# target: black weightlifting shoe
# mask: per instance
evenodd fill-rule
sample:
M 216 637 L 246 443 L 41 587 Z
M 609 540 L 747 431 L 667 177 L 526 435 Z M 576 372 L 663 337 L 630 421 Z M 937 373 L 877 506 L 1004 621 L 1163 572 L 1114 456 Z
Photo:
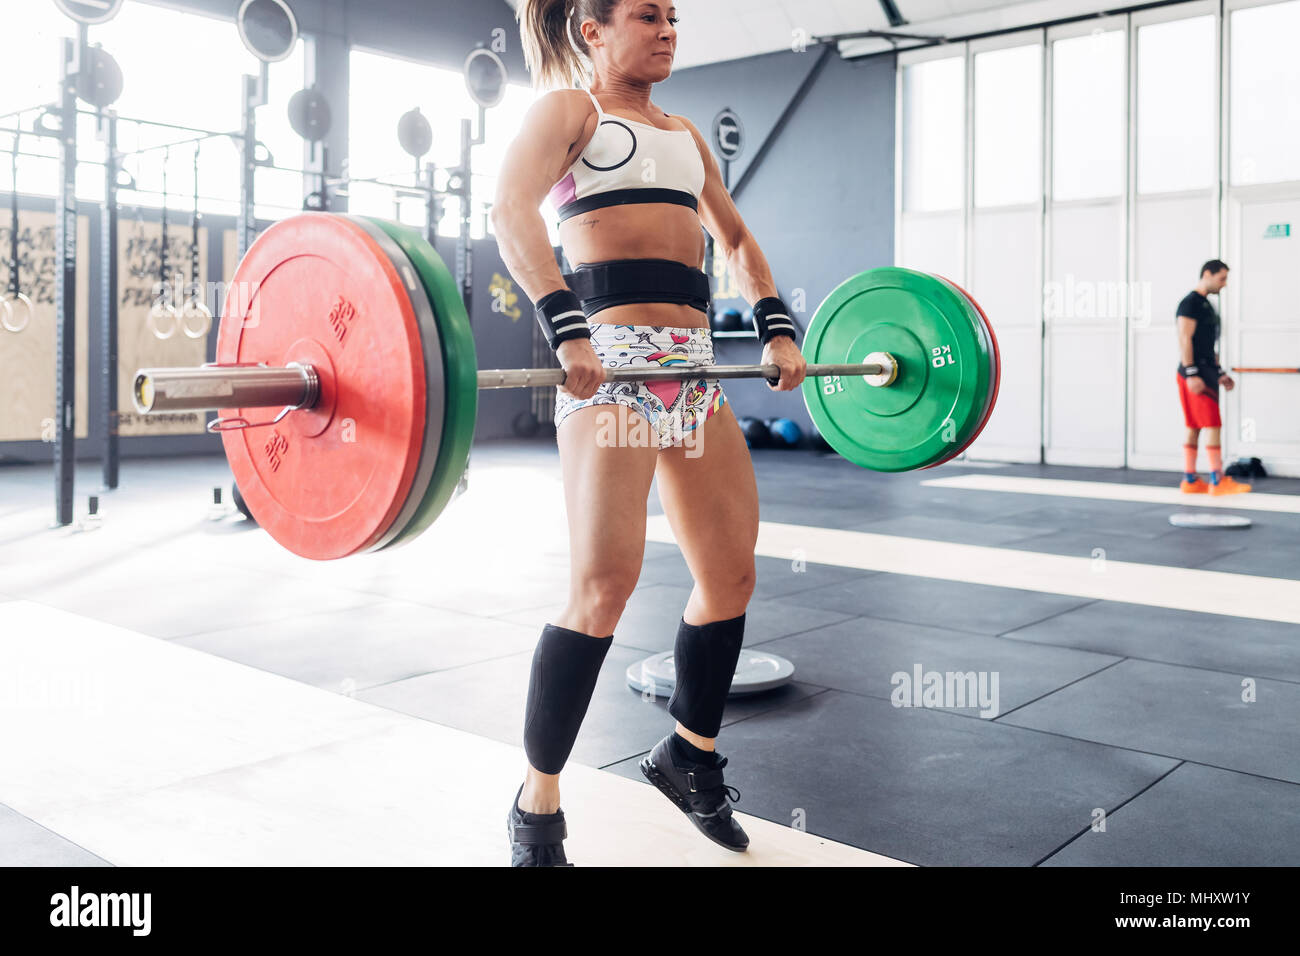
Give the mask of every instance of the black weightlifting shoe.
M 746 850 L 749 840 L 739 823 L 734 820 L 728 800 L 739 801 L 739 791 L 723 782 L 722 768 L 728 763 L 726 757 L 719 757 L 714 767 L 691 763 L 680 765 L 672 759 L 671 734 L 659 742 L 648 756 L 641 760 L 639 766 L 646 778 L 685 813 L 694 826 L 714 843 L 737 852 Z
M 516 867 L 571 867 L 575 865 L 567 861 L 562 842 L 568 835 L 562 809 L 553 814 L 539 814 L 520 810 L 518 800 L 523 788 L 522 784 L 507 816 L 508 832 L 511 843 L 511 866 Z

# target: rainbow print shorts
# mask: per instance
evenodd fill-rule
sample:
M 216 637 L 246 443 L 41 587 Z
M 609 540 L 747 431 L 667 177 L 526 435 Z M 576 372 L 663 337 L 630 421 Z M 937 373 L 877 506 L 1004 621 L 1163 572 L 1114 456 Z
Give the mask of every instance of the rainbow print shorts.
M 702 371 L 700 377 L 674 381 L 605 383 L 587 400 L 578 400 L 557 389 L 554 421 L 557 427 L 570 414 L 581 407 L 624 404 L 636 411 L 648 424 L 652 439 L 658 448 L 682 445 L 686 436 L 715 414 L 727 402 L 720 381 L 706 378 Z M 682 328 L 591 323 L 591 345 L 605 366 L 611 368 L 634 367 L 667 368 L 698 367 L 702 369 L 715 364 L 710 330 L 706 328 Z

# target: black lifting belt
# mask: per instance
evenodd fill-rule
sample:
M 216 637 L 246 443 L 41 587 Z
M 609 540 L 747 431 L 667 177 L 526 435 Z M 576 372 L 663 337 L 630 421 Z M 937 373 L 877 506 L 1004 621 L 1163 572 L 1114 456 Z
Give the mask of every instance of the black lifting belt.
M 686 304 L 703 311 L 707 311 L 710 298 L 710 278 L 702 271 L 672 260 L 650 259 L 629 259 L 580 265 L 575 272 L 564 275 L 565 281 L 582 302 L 585 313 L 589 316 L 602 309 L 615 305 L 643 302 L 664 302 Z

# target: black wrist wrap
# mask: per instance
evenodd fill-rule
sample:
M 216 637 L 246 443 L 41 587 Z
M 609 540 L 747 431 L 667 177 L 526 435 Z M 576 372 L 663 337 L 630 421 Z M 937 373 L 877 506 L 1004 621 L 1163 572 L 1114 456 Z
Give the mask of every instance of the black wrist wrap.
M 590 330 L 578 296 L 571 290 L 566 288 L 548 294 L 535 304 L 535 313 L 544 335 L 552 350 L 557 350 L 562 342 L 577 338 L 590 338 Z

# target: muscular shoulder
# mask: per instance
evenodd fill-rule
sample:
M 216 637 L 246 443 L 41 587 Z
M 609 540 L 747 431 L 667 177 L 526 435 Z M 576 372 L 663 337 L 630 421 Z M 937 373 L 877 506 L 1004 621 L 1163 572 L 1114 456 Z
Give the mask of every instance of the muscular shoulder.
M 595 115 L 595 108 L 590 99 L 584 91 L 576 89 L 556 89 L 545 93 L 535 101 L 532 110 L 541 118 L 563 127 L 576 126 L 580 128 L 584 125 L 587 119 Z
M 581 90 L 564 89 L 551 91 L 539 97 L 530 108 L 522 126 L 519 141 L 527 150 L 534 150 L 544 163 L 549 163 L 552 156 L 566 158 L 566 163 L 583 147 L 595 127 L 596 111 L 589 97 Z
M 703 136 L 693 122 L 685 116 L 681 114 L 675 114 L 674 118 L 681 122 L 686 129 L 691 132 L 694 139 L 702 146 L 706 145 Z

